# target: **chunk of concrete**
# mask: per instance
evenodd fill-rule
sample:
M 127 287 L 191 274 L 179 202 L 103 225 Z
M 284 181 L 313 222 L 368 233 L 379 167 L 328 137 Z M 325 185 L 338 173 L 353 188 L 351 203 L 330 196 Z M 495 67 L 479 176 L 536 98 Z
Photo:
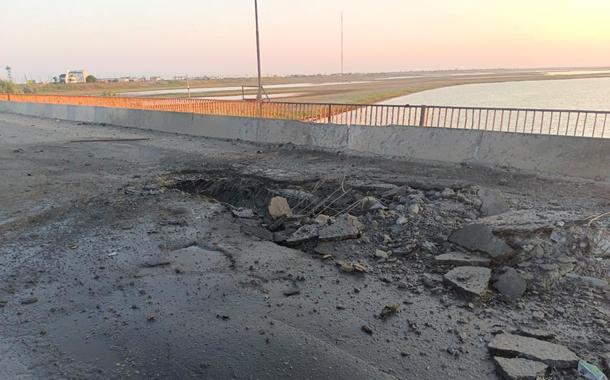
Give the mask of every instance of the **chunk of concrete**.
M 489 267 L 491 260 L 488 258 L 482 257 L 477 255 L 473 255 L 460 252 L 449 252 L 451 253 L 442 254 L 435 257 L 435 262 L 439 264 L 445 265 L 460 266 L 478 266 Z
M 497 355 L 517 357 L 539 361 L 556 368 L 575 368 L 579 359 L 577 355 L 566 347 L 561 345 L 543 341 L 538 339 L 505 333 L 495 336 L 489 344 L 488 348 L 492 354 Z
M 465 293 L 477 296 L 482 296 L 487 290 L 491 275 L 491 271 L 490 268 L 466 266 L 456 268 L 444 275 L 444 280 L 461 291 L 465 292 Z
M 491 216 L 500 214 L 505 212 L 509 210 L 509 206 L 506 200 L 500 191 L 492 189 L 486 188 L 481 188 L 478 192 L 478 196 L 481 201 L 481 206 L 480 211 L 483 216 Z
M 278 219 L 284 217 L 289 217 L 293 215 L 292 211 L 286 199 L 286 198 L 276 196 L 272 198 L 268 206 L 268 212 L 270 216 L 274 219 Z
M 515 252 L 511 247 L 502 240 L 495 237 L 489 227 L 483 224 L 471 224 L 453 232 L 449 237 L 449 241 L 472 251 L 476 251 L 484 253 L 489 256 L 492 260 L 502 260 L 507 259 L 513 256 Z
M 319 225 L 304 225 L 294 232 L 291 236 L 286 239 L 285 243 L 291 245 L 296 245 L 304 243 L 318 238 L 319 236 Z
M 319 237 L 320 241 L 338 241 L 358 238 L 360 235 L 360 228 L 358 228 L 356 223 L 346 215 L 337 218 L 334 223 L 325 225 L 319 228 Z M 354 218 L 353 216 L 350 218 Z
M 521 358 L 510 358 L 494 357 L 494 360 L 497 366 L 497 369 L 502 378 L 508 380 L 536 380 L 544 377 L 548 369 L 548 365 L 542 362 L 529 360 Z
M 566 279 L 575 283 L 575 284 L 605 290 L 610 290 L 610 286 L 606 280 L 588 276 L 582 276 L 574 273 L 570 273 L 565 276 Z
M 522 297 L 525 292 L 527 288 L 527 281 L 513 268 L 507 268 L 504 272 L 497 277 L 493 285 L 496 290 L 501 294 L 506 297 L 513 299 L 517 299 Z

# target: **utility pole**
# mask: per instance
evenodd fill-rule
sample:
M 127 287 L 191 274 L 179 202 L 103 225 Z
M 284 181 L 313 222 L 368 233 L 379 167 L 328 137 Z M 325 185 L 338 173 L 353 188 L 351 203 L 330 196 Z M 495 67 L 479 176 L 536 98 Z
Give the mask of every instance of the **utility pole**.
M 341 73 L 342 77 L 344 73 L 344 25 L 343 12 L 341 12 Z
M 262 91 L 261 68 L 260 45 L 259 29 L 258 12 L 258 7 L 257 0 L 254 0 L 255 9 L 256 31 L 257 58 L 258 85 L 257 98 L 257 102 L 261 102 L 262 98 Z

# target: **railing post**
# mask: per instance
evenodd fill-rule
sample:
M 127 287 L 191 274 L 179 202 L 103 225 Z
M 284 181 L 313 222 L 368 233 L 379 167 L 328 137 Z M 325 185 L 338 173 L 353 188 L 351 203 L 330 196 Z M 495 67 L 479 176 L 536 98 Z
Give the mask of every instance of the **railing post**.
M 332 118 L 332 104 L 329 104 L 328 107 L 328 124 L 331 124 Z
M 421 107 L 420 116 L 419 127 L 424 127 L 425 125 L 426 117 L 426 113 L 427 109 L 425 105 L 422 105 Z

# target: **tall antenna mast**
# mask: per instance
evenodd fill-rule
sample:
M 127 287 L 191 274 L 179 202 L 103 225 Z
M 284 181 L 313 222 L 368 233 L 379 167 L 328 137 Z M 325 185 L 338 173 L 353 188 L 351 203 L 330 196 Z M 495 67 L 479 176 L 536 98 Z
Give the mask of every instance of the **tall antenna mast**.
M 341 12 L 341 75 L 345 74 L 344 73 L 344 27 L 343 12 Z
M 257 55 L 257 61 L 258 83 L 257 100 L 259 103 L 262 99 L 262 91 L 261 68 L 260 45 L 259 29 L 258 14 L 258 9 L 257 0 L 255 0 L 255 9 L 256 29 L 256 33 Z

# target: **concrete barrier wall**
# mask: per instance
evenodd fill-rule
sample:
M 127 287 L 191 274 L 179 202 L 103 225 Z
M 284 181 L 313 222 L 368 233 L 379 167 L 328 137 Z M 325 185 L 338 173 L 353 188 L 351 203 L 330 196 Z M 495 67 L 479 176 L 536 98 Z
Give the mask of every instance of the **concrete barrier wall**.
M 505 133 L 437 128 L 395 127 L 376 127 L 344 126 L 307 123 L 295 121 L 200 115 L 181 113 L 110 108 L 24 103 L 0 102 L 0 111 L 41 117 L 83 122 L 102 123 L 126 127 L 223 139 L 235 139 L 266 143 L 289 143 L 314 147 L 343 149 L 412 159 L 509 167 L 545 173 L 610 181 L 610 140 L 586 138 Z

